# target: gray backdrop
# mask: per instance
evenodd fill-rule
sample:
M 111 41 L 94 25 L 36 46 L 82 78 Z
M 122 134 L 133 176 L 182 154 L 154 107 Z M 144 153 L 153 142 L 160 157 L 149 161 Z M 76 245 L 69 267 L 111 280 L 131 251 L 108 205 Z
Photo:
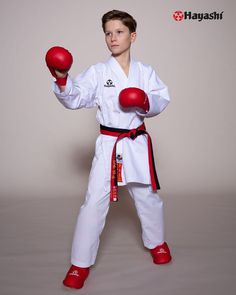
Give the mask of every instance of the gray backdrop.
M 138 59 L 153 66 L 163 81 L 168 85 L 172 101 L 166 110 L 160 116 L 145 121 L 154 141 L 160 179 L 163 190 L 170 195 L 177 192 L 186 193 L 194 191 L 198 193 L 213 192 L 231 192 L 236 190 L 235 172 L 234 174 L 236 139 L 234 135 L 235 115 L 234 83 L 235 79 L 235 1 L 143 1 L 119 1 L 119 3 L 108 1 L 72 1 L 1 1 L 1 82 L 2 88 L 1 92 L 0 127 L 1 140 L 0 169 L 1 182 L 0 193 L 13 195 L 29 194 L 34 198 L 36 190 L 41 197 L 60 193 L 73 194 L 84 191 L 94 149 L 94 142 L 98 133 L 98 125 L 95 119 L 95 110 L 68 111 L 59 104 L 51 91 L 51 78 L 44 61 L 45 52 L 52 46 L 60 45 L 69 49 L 74 57 L 74 63 L 70 73 L 75 76 L 91 64 L 108 59 L 109 53 L 104 42 L 100 18 L 108 10 L 115 8 L 129 11 L 138 21 L 138 38 L 133 47 L 133 56 Z M 223 21 L 187 21 L 177 22 L 173 20 L 172 13 L 179 9 L 201 12 L 224 11 Z
M 59 104 L 51 90 L 51 77 L 44 60 L 45 53 L 51 46 L 58 45 L 68 48 L 75 58 L 71 73 L 73 77 L 93 63 L 105 60 L 109 57 L 101 27 L 101 16 L 110 9 L 126 10 L 134 16 L 138 22 L 137 39 L 132 50 L 135 58 L 154 67 L 161 78 L 169 87 L 171 102 L 167 109 L 159 116 L 145 121 L 152 136 L 162 189 L 160 195 L 165 198 L 167 234 L 177 262 L 167 275 L 182 288 L 172 287 L 165 279 L 165 273 L 161 273 L 157 280 L 161 285 L 162 294 L 205 294 L 196 289 L 190 291 L 191 279 L 207 271 L 211 275 L 208 283 L 203 277 L 193 285 L 201 286 L 213 294 L 234 286 L 235 263 L 230 270 L 228 263 L 235 256 L 223 256 L 235 247 L 234 229 L 235 223 L 235 195 L 236 191 L 235 166 L 236 139 L 235 134 L 235 39 L 236 31 L 235 16 L 236 8 L 235 1 L 172 0 L 118 1 L 40 0 L 0 0 L 1 59 L 0 158 L 0 186 L 2 247 L 1 252 L 2 277 L 5 283 L 3 294 L 19 294 L 19 285 L 23 288 L 21 294 L 45 294 L 59 294 L 55 286 L 59 285 L 67 267 L 74 224 L 79 206 L 83 200 L 94 150 L 94 144 L 100 129 L 95 119 L 96 109 L 71 111 Z M 130 226 L 120 220 L 118 211 L 113 211 L 113 226 L 117 226 L 116 232 L 108 228 L 104 235 L 105 241 L 100 259 L 100 273 L 110 274 L 112 264 L 103 260 L 112 242 L 112 235 L 119 236 L 136 250 L 137 238 L 119 229 L 117 223 L 121 222 L 122 229 Z M 175 22 L 171 14 L 177 10 L 200 12 L 224 11 L 223 20 Z M 102 284 L 108 277 L 101 275 L 101 282 L 89 283 L 97 294 L 116 294 L 112 285 L 114 277 L 110 276 L 111 289 L 103 289 Z M 150 288 L 145 290 L 134 284 L 134 294 L 152 294 L 156 293 L 155 275 L 151 283 L 149 279 L 142 284 L 149 284 Z M 132 205 L 121 200 L 121 207 L 128 217 L 135 215 Z M 194 264 L 205 256 L 210 262 L 210 267 L 203 263 L 194 273 Z M 52 265 L 56 266 L 57 282 L 51 283 L 48 269 L 53 270 Z M 8 282 L 6 270 L 19 280 L 15 286 Z M 146 268 L 140 273 L 131 272 L 134 278 L 148 272 Z M 142 256 L 143 250 L 138 248 L 134 261 Z M 138 222 L 133 229 L 131 223 L 129 232 L 138 232 Z M 213 283 L 223 276 L 224 281 L 213 287 Z M 220 274 L 217 264 L 218 257 L 222 257 Z M 99 267 L 91 282 L 99 277 Z M 23 272 L 22 267 L 27 262 L 28 269 Z M 40 260 L 43 272 L 38 273 Z M 28 286 L 29 272 L 32 290 Z M 94 294 L 92 289 L 85 294 Z M 38 274 L 41 280 L 39 288 Z M 196 249 L 204 249 L 201 253 Z M 141 268 L 145 263 L 141 260 Z

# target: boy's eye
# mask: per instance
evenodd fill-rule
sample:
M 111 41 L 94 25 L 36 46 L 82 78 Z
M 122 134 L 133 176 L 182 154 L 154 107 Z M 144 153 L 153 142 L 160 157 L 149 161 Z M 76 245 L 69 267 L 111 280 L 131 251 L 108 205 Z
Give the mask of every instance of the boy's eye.
M 118 34 L 119 34 L 123 32 L 124 31 L 120 31 L 119 29 Z
M 110 36 L 112 34 L 110 32 L 106 32 L 105 35 L 106 36 Z

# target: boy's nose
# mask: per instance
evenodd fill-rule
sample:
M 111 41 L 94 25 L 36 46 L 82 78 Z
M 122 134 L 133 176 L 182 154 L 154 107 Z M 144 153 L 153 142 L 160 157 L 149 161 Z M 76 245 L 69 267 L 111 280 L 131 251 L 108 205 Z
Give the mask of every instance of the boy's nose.
M 111 37 L 111 41 L 117 40 L 116 39 L 116 34 L 112 34 Z

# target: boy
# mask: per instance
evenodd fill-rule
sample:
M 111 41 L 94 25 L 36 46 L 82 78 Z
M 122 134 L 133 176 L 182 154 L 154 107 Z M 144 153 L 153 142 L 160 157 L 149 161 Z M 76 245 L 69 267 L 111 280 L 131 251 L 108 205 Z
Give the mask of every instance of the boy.
M 160 188 L 155 169 L 150 136 L 145 129 L 144 118 L 154 116 L 162 112 L 169 103 L 169 97 L 167 88 L 151 67 L 133 60 L 130 55 L 131 44 L 136 40 L 136 22 L 132 16 L 125 12 L 113 10 L 106 13 L 102 18 L 102 25 L 105 35 L 105 41 L 112 55 L 107 62 L 93 65 L 81 74 L 74 80 L 67 74 L 72 62 L 72 56 L 68 51 L 60 47 L 51 48 L 46 55 L 47 66 L 56 80 L 53 87 L 56 97 L 66 108 L 73 109 L 97 107 L 97 119 L 100 124 L 101 133 L 96 140 L 96 148 L 89 179 L 88 187 L 84 203 L 81 207 L 78 217 L 73 240 L 71 258 L 71 266 L 63 282 L 65 286 L 72 288 L 82 288 L 85 281 L 89 274 L 89 269 L 95 262 L 99 244 L 99 238 L 104 226 L 109 207 L 110 201 L 117 201 L 117 185 L 126 185 L 130 194 L 134 201 L 141 224 L 143 243 L 150 250 L 154 263 L 161 264 L 170 262 L 171 258 L 170 252 L 167 244 L 164 240 L 163 215 L 163 202 L 156 191 Z

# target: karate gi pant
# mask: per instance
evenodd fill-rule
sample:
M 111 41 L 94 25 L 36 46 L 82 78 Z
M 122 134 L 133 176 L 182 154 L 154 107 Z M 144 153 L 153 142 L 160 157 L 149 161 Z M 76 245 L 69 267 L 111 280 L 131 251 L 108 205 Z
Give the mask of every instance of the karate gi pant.
M 110 204 L 110 182 L 104 169 L 101 169 L 102 159 L 95 156 L 90 174 L 88 188 L 84 204 L 81 206 L 76 225 L 74 235 L 72 246 L 71 259 L 71 264 L 81 267 L 88 267 L 94 264 L 95 262 L 99 246 L 100 236 L 105 225 L 106 218 Z M 129 192 L 134 202 L 141 225 L 143 242 L 145 247 L 152 249 L 164 242 L 163 202 L 157 193 L 152 191 L 151 185 L 148 185 L 136 183 L 128 183 L 127 186 Z
M 94 264 L 96 259 L 101 234 L 105 224 L 105 220 L 107 215 L 110 203 L 110 197 L 109 192 L 104 193 L 104 195 L 100 197 L 91 195 L 82 206 L 79 213 L 75 230 L 72 247 L 71 264 L 82 267 L 88 267 Z M 144 246 L 150 249 L 154 248 L 164 242 L 163 215 L 163 202 L 157 193 L 153 193 L 150 185 L 144 185 L 133 183 L 127 185 L 130 194 L 134 201 L 141 224 L 142 232 L 142 237 Z

